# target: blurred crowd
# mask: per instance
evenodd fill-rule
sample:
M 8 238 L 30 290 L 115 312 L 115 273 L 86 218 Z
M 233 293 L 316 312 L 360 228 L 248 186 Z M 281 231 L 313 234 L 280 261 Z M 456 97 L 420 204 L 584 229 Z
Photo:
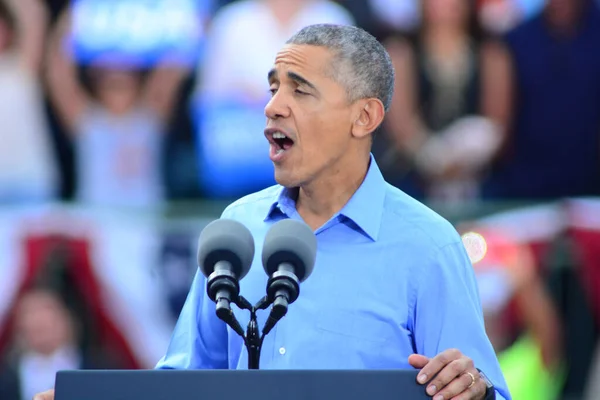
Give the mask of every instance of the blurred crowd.
M 280 46 L 301 27 L 317 23 L 351 24 L 365 28 L 386 46 L 396 68 L 396 90 L 391 110 L 374 138 L 373 152 L 387 181 L 430 205 L 528 204 L 485 216 L 456 218 L 478 277 L 488 332 L 497 351 L 515 400 L 600 399 L 600 346 L 596 346 L 600 316 L 600 191 L 600 0 L 0 0 L 0 400 L 21 400 L 52 386 L 56 370 L 79 368 L 151 368 L 162 354 L 194 273 L 197 232 L 221 211 L 198 208 L 195 218 L 171 218 L 163 212 L 173 202 L 226 201 L 274 184 L 273 171 L 264 134 L 264 106 L 270 97 L 266 75 Z

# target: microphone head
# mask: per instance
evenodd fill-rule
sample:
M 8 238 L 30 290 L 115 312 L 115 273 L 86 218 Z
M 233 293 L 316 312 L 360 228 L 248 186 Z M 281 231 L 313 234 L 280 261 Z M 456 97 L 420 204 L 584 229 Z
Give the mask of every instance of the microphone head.
M 201 233 L 199 238 L 198 253 L 198 264 L 203 275 L 207 277 L 214 272 L 215 264 L 220 261 L 226 261 L 230 263 L 232 267 L 232 271 L 240 281 L 250 270 L 254 255 L 255 249 L 254 240 L 252 235 L 248 229 L 241 223 L 233 220 L 224 219 L 220 219 L 212 222 L 205 227 Z
M 294 266 L 295 274 L 300 282 L 304 281 L 313 272 L 316 257 L 317 245 L 317 240 L 312 230 L 304 223 L 296 220 L 288 219 L 284 219 L 274 224 L 269 230 L 266 235 L 262 252 L 262 262 L 266 273 L 270 276 L 277 271 L 279 265 L 283 263 L 289 263 Z

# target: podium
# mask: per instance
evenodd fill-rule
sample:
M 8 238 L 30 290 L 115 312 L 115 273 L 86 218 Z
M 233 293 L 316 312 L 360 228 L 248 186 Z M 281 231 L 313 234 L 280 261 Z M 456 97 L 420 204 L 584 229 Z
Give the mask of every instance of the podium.
M 425 387 L 416 383 L 417 370 L 187 370 L 183 371 L 175 370 L 114 370 L 110 371 L 59 371 L 56 380 L 56 400 L 216 400 L 220 399 L 255 400 L 380 400 L 386 399 L 403 400 L 432 400 L 425 392 Z

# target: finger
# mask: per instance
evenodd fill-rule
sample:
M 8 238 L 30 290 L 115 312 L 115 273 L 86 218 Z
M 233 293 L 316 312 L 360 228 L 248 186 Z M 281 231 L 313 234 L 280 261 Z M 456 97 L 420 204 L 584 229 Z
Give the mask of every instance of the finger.
M 429 362 L 429 358 L 425 356 L 417 354 L 412 354 L 408 359 L 409 364 L 413 367 L 417 369 L 420 369 L 424 367 Z
M 475 379 L 475 382 L 467 372 L 463 373 L 455 378 L 434 396 L 433 400 L 446 400 L 454 398 L 456 396 L 461 395 L 464 393 L 468 394 L 475 386 L 480 380 L 477 373 L 472 371 L 467 371 L 472 374 Z M 467 396 L 468 399 L 472 398 Z
M 450 399 L 453 400 L 471 400 L 480 399 L 484 396 L 487 389 L 485 382 L 481 379 L 477 379 L 477 381 L 471 388 Z M 446 399 L 446 397 L 443 398 Z
M 464 372 L 473 368 L 472 361 L 466 357 L 462 357 L 453 361 L 446 365 L 428 385 L 427 389 L 427 393 L 431 396 L 443 390 L 448 385 L 457 378 L 459 378 Z M 467 375 L 468 381 L 461 389 L 457 394 L 465 390 L 471 382 L 469 375 Z M 467 380 L 463 380 L 464 383 Z M 447 399 L 448 397 L 443 397 Z
M 32 399 L 35 400 L 54 400 L 54 390 L 48 390 L 48 391 L 35 395 L 36 396 Z
M 458 350 L 454 349 L 450 349 L 443 352 L 439 354 L 428 362 L 422 369 L 417 378 L 418 382 L 422 383 L 426 382 L 440 372 L 445 366 L 453 361 L 463 356 Z

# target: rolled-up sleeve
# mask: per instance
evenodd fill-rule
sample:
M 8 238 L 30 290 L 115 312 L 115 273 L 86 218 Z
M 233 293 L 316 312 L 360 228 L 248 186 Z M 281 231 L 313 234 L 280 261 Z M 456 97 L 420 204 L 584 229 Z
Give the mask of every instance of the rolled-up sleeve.
M 454 348 L 459 350 L 474 361 L 475 366 L 485 373 L 497 390 L 497 398 L 507 400 L 511 398 L 496 355 L 487 335 L 485 329 L 482 309 L 473 267 L 460 239 L 456 242 L 439 248 L 425 264 L 414 273 L 416 285 L 413 307 L 415 352 L 431 358 L 446 350 Z

